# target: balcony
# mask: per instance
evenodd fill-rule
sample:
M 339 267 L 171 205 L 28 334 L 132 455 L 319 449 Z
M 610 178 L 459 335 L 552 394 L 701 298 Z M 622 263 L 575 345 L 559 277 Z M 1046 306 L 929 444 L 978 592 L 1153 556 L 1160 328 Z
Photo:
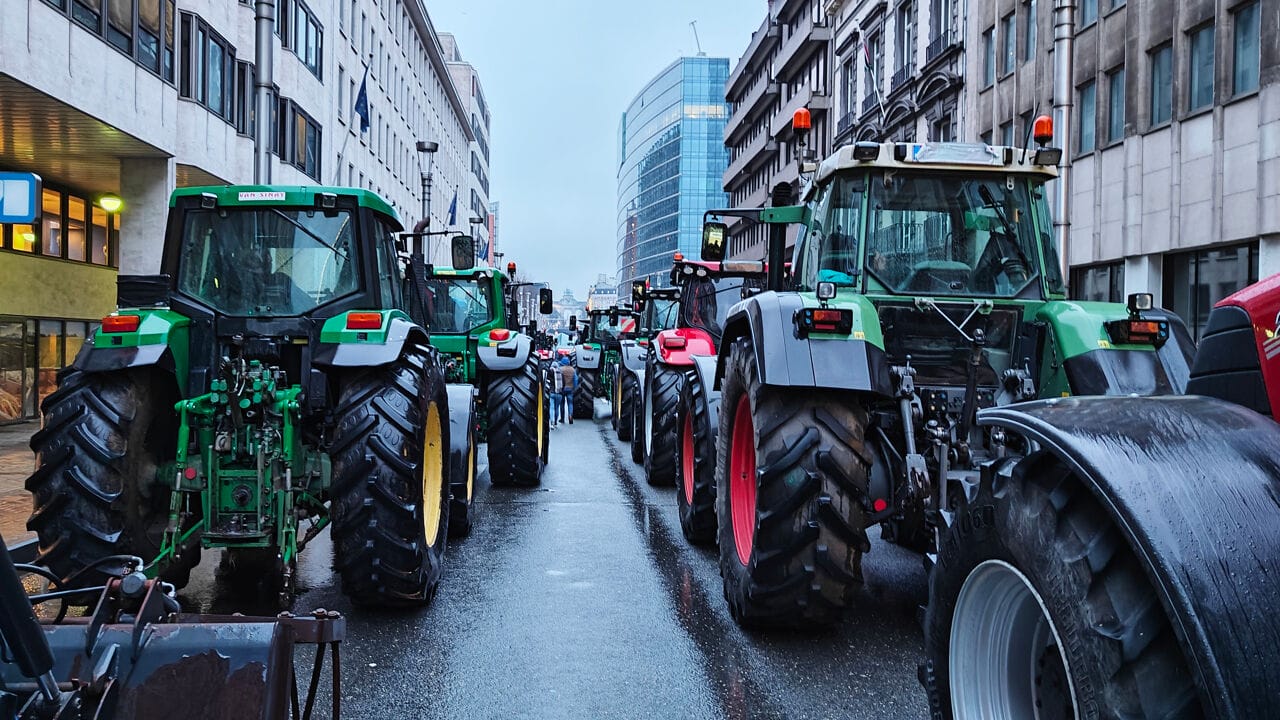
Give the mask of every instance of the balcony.
M 862 101 L 862 113 L 864 116 L 872 113 L 878 110 L 880 103 L 879 99 L 875 93 L 871 93 Z
M 765 23 L 753 34 L 751 43 L 734 67 L 725 87 L 726 96 L 730 97 L 742 91 L 743 82 L 754 74 L 759 66 L 758 57 L 766 53 L 772 49 L 780 38 L 780 30 L 773 22 L 772 18 L 766 18 Z
M 858 124 L 858 114 L 856 110 L 851 110 L 840 118 L 837 124 L 835 139 L 836 146 L 844 145 L 848 136 L 852 135 Z
M 823 47 L 832 40 L 833 33 L 832 28 L 824 24 L 815 24 L 807 17 L 783 45 L 774 61 L 774 78 L 786 82 L 798 71 L 804 67 L 804 62 L 818 49 Z
M 936 60 L 950 50 L 959 46 L 959 34 L 953 30 L 948 29 L 943 31 L 936 37 L 932 39 L 927 48 L 926 53 L 926 64 L 931 63 Z
M 896 71 L 892 77 L 891 84 L 891 92 L 897 92 L 909 83 L 914 77 L 915 68 L 911 62 Z
M 736 143 L 743 131 L 749 128 L 751 123 L 747 122 L 763 106 L 777 98 L 780 90 L 779 84 L 761 79 L 745 98 L 740 99 L 737 108 L 729 118 L 725 126 L 725 144 L 730 146 Z
M 829 95 L 815 92 L 808 88 L 804 88 L 789 100 L 785 101 L 770 123 L 770 132 L 773 137 L 778 137 L 790 129 L 794 113 L 801 108 L 807 107 L 815 117 L 829 109 L 831 105 L 831 99 Z
M 764 162 L 772 158 L 778 152 L 778 146 L 768 134 L 762 133 L 747 146 L 742 149 L 737 158 L 730 163 L 723 177 L 723 184 L 726 191 L 731 192 L 738 187 L 749 177 L 751 171 L 757 168 Z

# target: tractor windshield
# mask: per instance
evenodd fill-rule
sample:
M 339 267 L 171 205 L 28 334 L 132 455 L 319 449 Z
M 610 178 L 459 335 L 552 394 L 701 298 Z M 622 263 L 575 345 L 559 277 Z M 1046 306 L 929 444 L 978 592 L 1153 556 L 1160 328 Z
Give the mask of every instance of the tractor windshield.
M 743 298 L 743 286 L 750 281 L 735 277 L 714 279 L 704 274 L 688 278 L 681 291 L 681 301 L 680 326 L 704 330 L 718 343 L 721 337 L 729 309 Z
M 818 279 L 851 285 L 859 269 L 859 258 L 865 256 L 865 270 L 891 292 L 905 294 L 1010 297 L 1019 295 L 1041 277 L 1042 255 L 1049 255 L 1050 289 L 1061 289 L 1041 185 L 1032 190 L 1031 183 L 1020 179 L 1008 184 L 1005 175 L 888 172 L 837 180 L 828 205 Z M 854 238 L 865 231 L 865 252 L 860 254 Z
M 178 280 L 179 291 L 232 316 L 297 316 L 360 289 L 352 217 L 346 210 L 326 213 L 310 208 L 223 209 L 215 210 L 190 210 L 186 215 Z
M 609 313 L 592 314 L 592 339 L 598 343 L 608 337 L 619 338 L 625 336 L 634 336 L 637 330 L 637 322 L 635 317 L 628 315 L 615 315 L 616 322 L 612 322 Z
M 431 332 L 443 334 L 464 334 L 493 320 L 488 283 L 482 284 L 475 279 L 432 277 L 426 281 L 427 309 Z
M 678 300 L 658 299 L 650 300 L 649 310 L 650 329 L 655 331 L 659 330 L 675 328 L 677 324 L 679 305 Z

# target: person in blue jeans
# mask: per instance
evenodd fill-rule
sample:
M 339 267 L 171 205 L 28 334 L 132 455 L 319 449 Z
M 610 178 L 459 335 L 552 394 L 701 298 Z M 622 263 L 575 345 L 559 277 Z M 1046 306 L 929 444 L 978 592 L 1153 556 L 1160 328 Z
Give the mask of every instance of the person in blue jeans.
M 574 415 L 573 402 L 574 390 L 577 384 L 577 376 L 576 369 L 571 363 L 570 358 L 566 356 L 561 358 L 559 370 L 562 380 L 561 422 L 567 415 L 569 425 L 573 423 Z
M 553 428 L 557 427 L 563 420 L 563 409 L 562 405 L 563 381 L 559 366 L 551 362 L 547 362 L 546 371 L 547 390 L 550 396 L 551 406 L 551 414 L 550 423 Z

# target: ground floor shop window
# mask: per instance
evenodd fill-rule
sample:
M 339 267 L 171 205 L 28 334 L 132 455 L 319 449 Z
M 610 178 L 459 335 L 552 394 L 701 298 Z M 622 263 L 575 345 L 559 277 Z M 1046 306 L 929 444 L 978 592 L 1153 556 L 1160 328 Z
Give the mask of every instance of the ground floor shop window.
M 1229 295 L 1258 280 L 1258 243 L 1256 241 L 1227 247 L 1164 255 L 1163 264 L 1163 306 L 1177 312 L 1186 322 L 1190 331 L 1198 341 L 1208 320 L 1208 315 L 1216 303 Z
M 1072 299 L 1082 301 L 1111 302 L 1125 302 L 1124 287 L 1124 264 L 1122 261 L 1085 267 L 1072 268 L 1071 274 L 1070 295 Z
M 57 373 L 63 366 L 72 362 L 96 324 L 84 321 L 48 319 L 0 318 L 0 423 L 26 419 L 36 419 L 39 415 L 39 403 L 56 389 Z

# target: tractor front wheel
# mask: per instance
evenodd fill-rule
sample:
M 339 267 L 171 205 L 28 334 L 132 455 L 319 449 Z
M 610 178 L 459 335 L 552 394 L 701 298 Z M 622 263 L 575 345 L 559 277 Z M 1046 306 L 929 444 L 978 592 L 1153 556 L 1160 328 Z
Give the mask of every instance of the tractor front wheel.
M 449 420 L 444 375 L 428 349 L 415 346 L 394 363 L 360 370 L 344 382 L 336 411 L 337 427 L 331 449 L 333 485 L 330 490 L 335 562 L 344 593 L 358 604 L 411 606 L 428 604 L 437 590 L 443 564 L 449 521 Z
M 864 507 L 869 459 L 863 436 L 868 416 L 854 395 L 807 389 L 763 386 L 750 340 L 740 338 L 731 346 L 724 377 L 716 465 L 716 502 L 721 576 L 732 616 L 741 625 L 798 627 L 826 625 L 839 619 L 861 574 L 861 556 L 869 550 Z
M 677 499 L 681 529 L 687 540 L 693 545 L 707 545 L 715 542 L 717 529 L 715 502 L 716 495 L 715 480 L 715 429 L 711 426 L 709 401 L 706 390 L 695 373 L 690 373 L 681 390 L 677 413 L 676 463 L 678 476 Z
M 488 376 L 485 406 L 488 414 L 489 426 L 487 448 L 490 479 L 495 486 L 535 486 L 539 484 L 545 461 L 545 448 L 547 436 L 547 400 L 544 386 L 540 379 L 536 357 L 531 356 L 525 364 L 512 372 L 492 373 Z
M 59 388 L 42 402 L 43 428 L 32 437 L 31 446 L 37 456 L 37 470 L 26 480 L 26 489 L 33 494 L 33 511 L 27 526 L 39 535 L 37 563 L 48 567 L 63 580 L 80 573 L 74 585 L 102 585 L 121 564 L 93 565 L 111 555 L 134 555 L 149 563 L 158 555 L 168 519 L 172 479 L 157 477 L 158 469 L 175 459 L 178 420 L 174 407 L 178 393 L 171 378 L 146 368 L 89 374 L 70 367 L 59 374 Z M 199 561 L 198 546 L 164 565 L 160 577 L 180 587 L 188 582 L 190 571 Z M 193 520 L 200 515 L 197 507 L 189 516 Z
M 1167 613 L 1139 560 L 1098 500 L 1068 468 L 1046 453 L 1006 462 L 982 482 L 973 500 L 964 499 L 941 540 L 937 563 L 931 574 L 925 625 L 927 664 L 920 670 L 935 716 L 966 720 L 997 717 L 1130 718 L 1200 718 L 1204 714 L 1196 693 L 1196 681 L 1184 657 Z
M 646 377 L 643 440 L 645 444 L 644 463 L 647 483 L 653 486 L 672 486 L 676 479 L 676 406 L 678 402 L 684 373 L 677 368 L 651 362 Z
M 599 370 L 588 370 L 578 369 L 577 374 L 577 385 L 573 393 L 573 419 L 594 419 L 594 400 L 598 393 L 599 377 Z

